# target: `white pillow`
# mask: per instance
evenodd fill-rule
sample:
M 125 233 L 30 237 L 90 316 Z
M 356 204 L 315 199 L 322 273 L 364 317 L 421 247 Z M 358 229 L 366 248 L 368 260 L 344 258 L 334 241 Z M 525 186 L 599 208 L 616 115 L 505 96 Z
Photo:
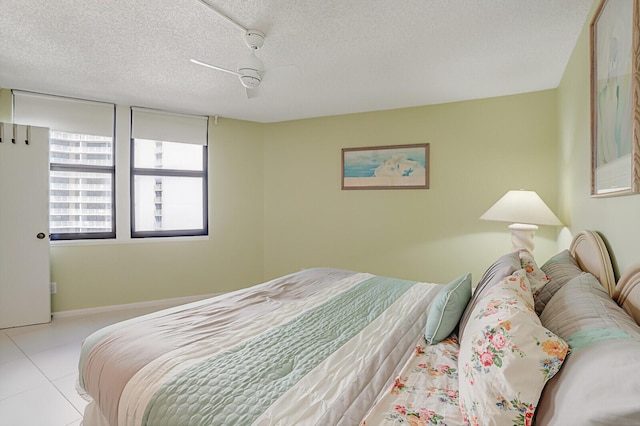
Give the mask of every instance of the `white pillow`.
M 465 419 L 472 425 L 530 425 L 545 383 L 558 372 L 566 356 L 569 347 L 563 340 L 542 326 L 533 308 L 533 299 L 526 271 L 522 268 L 489 290 L 474 308 L 462 339 L 459 357 L 460 373 L 460 408 Z

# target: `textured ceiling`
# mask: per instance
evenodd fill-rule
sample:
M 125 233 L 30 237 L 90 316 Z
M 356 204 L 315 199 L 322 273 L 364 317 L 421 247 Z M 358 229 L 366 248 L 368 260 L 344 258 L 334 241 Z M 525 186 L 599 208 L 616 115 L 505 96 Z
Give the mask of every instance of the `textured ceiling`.
M 434 104 L 556 88 L 594 0 L 408 0 L 393 2 L 386 0 L 206 0 L 247 28 L 262 30 L 266 35 L 264 46 L 256 52 L 267 68 L 258 95 L 248 100 L 238 77 L 192 64 L 191 57 L 234 70 L 240 57 L 247 52 L 242 32 L 197 0 L 1 0 L 0 5 L 0 87 L 18 89 L 182 112 L 266 122 Z

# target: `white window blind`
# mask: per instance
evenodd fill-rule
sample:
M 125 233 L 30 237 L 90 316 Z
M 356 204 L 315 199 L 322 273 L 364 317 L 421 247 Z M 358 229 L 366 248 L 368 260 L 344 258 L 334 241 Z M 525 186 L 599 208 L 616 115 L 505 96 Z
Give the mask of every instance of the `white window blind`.
M 13 94 L 14 104 L 14 122 L 18 124 L 35 125 L 66 132 L 99 136 L 113 137 L 114 129 L 114 118 L 115 108 L 114 104 L 60 97 L 14 90 Z
M 132 138 L 171 142 L 176 142 L 203 145 L 207 145 L 207 137 L 208 117 L 178 114 L 161 111 L 142 108 L 131 108 L 132 115 L 131 119 L 132 125 L 131 132 Z

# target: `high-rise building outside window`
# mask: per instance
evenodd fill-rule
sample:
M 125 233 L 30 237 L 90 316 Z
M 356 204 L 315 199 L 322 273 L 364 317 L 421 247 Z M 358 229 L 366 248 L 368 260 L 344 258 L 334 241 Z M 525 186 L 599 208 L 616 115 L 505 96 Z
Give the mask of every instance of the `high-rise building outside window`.
M 202 235 L 206 229 L 205 203 L 206 175 L 206 146 L 139 139 L 133 139 L 133 163 L 132 174 L 133 196 L 133 236 Z
M 112 237 L 114 229 L 114 205 L 113 201 L 114 185 L 113 142 L 111 138 L 50 130 L 50 231 L 53 239 Z

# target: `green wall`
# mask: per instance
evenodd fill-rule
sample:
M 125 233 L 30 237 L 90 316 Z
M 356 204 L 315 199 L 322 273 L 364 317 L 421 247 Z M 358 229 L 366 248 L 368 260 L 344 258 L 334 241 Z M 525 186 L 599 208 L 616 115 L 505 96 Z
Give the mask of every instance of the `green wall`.
M 602 198 L 594 198 L 590 196 L 591 163 L 590 100 L 590 79 L 589 26 L 591 18 L 586 21 L 566 69 L 558 89 L 559 133 L 558 161 L 559 173 L 559 210 L 561 219 L 570 226 L 571 234 L 563 238 L 565 243 L 574 233 L 584 229 L 597 230 L 605 236 L 617 261 L 620 273 L 636 262 L 640 262 L 640 195 Z
M 261 282 L 263 267 L 263 192 L 261 187 L 263 150 L 260 125 L 241 121 L 220 119 L 216 126 L 210 119 L 209 161 L 209 220 L 210 234 L 208 240 L 139 242 L 123 244 L 53 245 L 51 251 L 52 280 L 57 282 L 58 293 L 52 297 L 54 311 L 58 311 L 229 291 Z
M 53 296 L 53 310 L 57 311 L 229 291 L 261 282 L 263 267 L 263 192 L 261 187 L 263 150 L 260 125 L 241 121 L 220 119 L 216 126 L 210 119 L 209 161 L 209 220 L 210 234 L 208 240 L 146 242 L 121 244 L 53 246 L 51 250 L 52 279 L 58 283 L 58 294 Z
M 493 259 L 511 249 L 507 224 L 479 221 L 480 215 L 510 189 L 535 189 L 553 210 L 557 196 L 557 108 L 556 92 L 552 90 L 521 95 L 404 109 L 294 121 L 265 125 L 264 139 L 265 225 L 265 277 L 270 278 L 307 267 L 330 266 L 418 280 L 446 282 L 465 272 L 473 272 L 475 282 Z M 430 142 L 430 190 L 341 190 L 341 148 Z M 557 229 L 541 228 L 536 239 L 536 256 L 544 260 L 554 253 Z
M 58 294 L 53 296 L 53 311 L 61 311 L 233 290 L 303 268 L 329 266 L 426 281 L 446 282 L 465 272 L 473 272 L 475 282 L 495 258 L 511 249 L 507 224 L 479 221 L 479 216 L 508 190 L 521 188 L 536 190 L 553 210 L 557 196 L 557 98 L 555 90 L 520 95 L 413 108 L 267 124 L 221 119 L 210 127 L 210 238 L 205 241 L 192 241 L 59 245 L 51 246 L 52 279 L 58 283 Z M 430 142 L 430 190 L 340 190 L 341 148 Z M 557 228 L 541 227 L 536 238 L 536 257 L 546 259 L 556 251 Z M 10 110 L 5 98 L 0 107 L 0 116 Z

